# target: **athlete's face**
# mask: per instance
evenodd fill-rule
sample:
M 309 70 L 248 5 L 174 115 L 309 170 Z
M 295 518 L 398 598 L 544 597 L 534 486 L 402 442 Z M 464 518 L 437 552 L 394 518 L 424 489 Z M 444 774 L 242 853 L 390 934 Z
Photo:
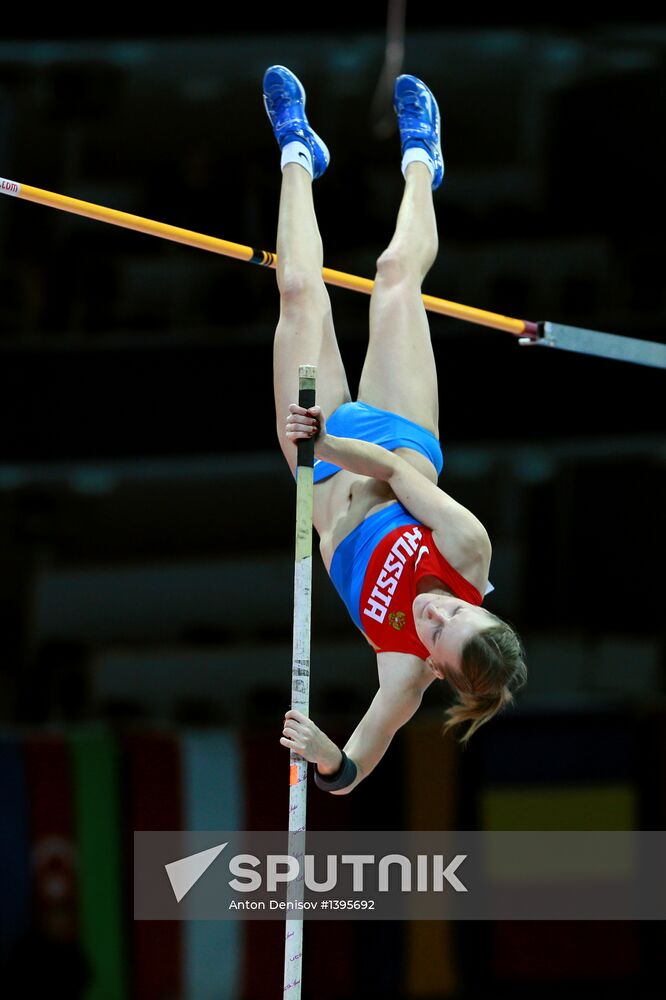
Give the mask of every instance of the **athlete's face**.
M 413 613 L 416 630 L 420 640 L 428 650 L 432 663 L 429 665 L 438 678 L 448 677 L 455 685 L 455 676 L 461 669 L 462 651 L 467 641 L 475 634 L 492 625 L 496 620 L 495 616 L 483 608 L 471 604 L 453 596 L 425 593 L 417 596 L 413 603 Z

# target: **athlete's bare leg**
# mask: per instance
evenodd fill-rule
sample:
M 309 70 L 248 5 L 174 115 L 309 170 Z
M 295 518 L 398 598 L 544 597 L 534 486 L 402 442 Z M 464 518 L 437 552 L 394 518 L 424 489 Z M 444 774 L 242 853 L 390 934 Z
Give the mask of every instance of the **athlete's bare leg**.
M 394 235 L 388 247 L 378 260 L 376 279 L 370 305 L 369 344 L 359 387 L 359 399 L 378 407 L 402 415 L 438 435 L 438 394 L 436 369 L 426 312 L 421 299 L 421 285 L 437 254 L 438 240 L 432 193 L 432 176 L 425 163 L 415 162 L 407 167 L 405 186 Z
M 351 398 L 334 330 L 330 300 L 321 275 L 323 263 L 323 249 L 314 209 L 311 178 L 308 172 L 297 163 L 289 163 L 283 169 L 277 240 L 277 277 L 280 294 L 280 316 L 274 340 L 274 387 L 278 438 L 285 457 L 293 471 L 296 463 L 296 447 L 285 436 L 285 426 L 289 403 L 298 401 L 298 369 L 301 364 L 317 364 L 316 398 L 326 417 Z

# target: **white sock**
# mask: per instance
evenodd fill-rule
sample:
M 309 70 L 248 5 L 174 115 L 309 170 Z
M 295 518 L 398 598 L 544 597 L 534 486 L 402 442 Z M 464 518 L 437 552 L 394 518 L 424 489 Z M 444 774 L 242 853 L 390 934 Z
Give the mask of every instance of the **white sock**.
M 402 158 L 401 169 L 404 177 L 405 176 L 407 168 L 412 162 L 421 162 L 426 163 L 434 179 L 435 169 L 435 165 L 432 159 L 424 148 L 419 146 L 413 146 L 406 150 Z
M 293 141 L 288 143 L 282 148 L 281 157 L 281 169 L 284 169 L 285 165 L 289 163 L 297 163 L 305 169 L 313 178 L 313 171 L 312 156 L 309 148 L 306 144 L 299 141 Z

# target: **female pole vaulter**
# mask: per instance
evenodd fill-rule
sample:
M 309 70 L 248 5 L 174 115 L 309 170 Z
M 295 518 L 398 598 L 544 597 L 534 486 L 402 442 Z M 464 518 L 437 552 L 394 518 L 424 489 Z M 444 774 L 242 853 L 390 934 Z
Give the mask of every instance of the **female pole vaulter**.
M 443 728 L 463 727 L 462 742 L 513 699 L 513 692 L 527 680 L 523 647 L 512 627 L 481 606 L 487 588 L 492 545 L 481 521 L 436 485 L 444 461 L 438 438 L 438 377 L 420 287 L 437 254 L 438 240 L 432 192 L 443 182 L 439 108 L 430 90 L 414 76 L 402 75 L 395 82 L 394 101 L 400 132 L 405 186 L 393 238 L 379 259 L 370 305 L 369 342 L 356 401 L 352 401 L 336 338 L 328 293 L 322 278 L 323 249 L 314 209 L 312 184 L 329 166 L 329 151 L 306 120 L 304 87 L 288 68 L 273 65 L 264 75 L 264 103 L 281 151 L 282 180 L 277 239 L 277 279 L 280 296 L 280 315 L 274 342 L 274 385 L 278 435 L 285 458 L 295 473 L 297 439 L 315 435 L 314 522 L 324 563 L 352 618 L 377 654 L 379 690 L 343 749 L 336 746 L 311 720 L 295 710 L 286 712 L 281 743 L 315 764 L 316 785 L 332 793 L 347 794 L 377 766 L 397 730 L 413 716 L 427 687 L 436 679 L 447 681 L 458 695 Z M 317 364 L 318 405 L 307 411 L 295 404 L 299 365 Z

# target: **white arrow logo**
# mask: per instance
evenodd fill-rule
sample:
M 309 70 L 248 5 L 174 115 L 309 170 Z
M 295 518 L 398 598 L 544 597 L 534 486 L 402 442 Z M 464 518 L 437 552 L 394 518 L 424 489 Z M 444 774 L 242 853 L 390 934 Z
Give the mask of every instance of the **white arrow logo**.
M 166 871 L 174 892 L 177 902 L 181 900 L 210 866 L 220 853 L 227 846 L 228 842 L 192 855 L 165 865 Z

